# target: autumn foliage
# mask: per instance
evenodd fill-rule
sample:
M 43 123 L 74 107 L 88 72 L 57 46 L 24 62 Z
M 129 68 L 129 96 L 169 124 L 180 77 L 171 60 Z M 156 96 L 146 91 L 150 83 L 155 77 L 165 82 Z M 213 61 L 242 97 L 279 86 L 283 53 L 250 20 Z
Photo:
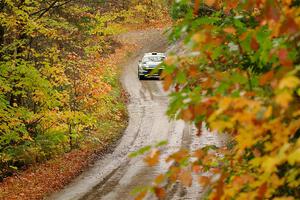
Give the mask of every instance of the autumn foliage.
M 208 0 L 202 1 L 195 1 L 175 1 L 173 10 L 180 11 L 181 15 L 176 14 L 176 24 L 170 37 L 174 40 L 183 39 L 187 50 L 183 55 L 170 55 L 165 62 L 164 81 L 164 89 L 172 89 L 171 100 L 168 112 L 171 118 L 184 120 L 193 123 L 199 130 L 200 136 L 202 126 L 207 126 L 210 130 L 228 134 L 230 140 L 226 146 L 222 147 L 208 146 L 193 152 L 182 150 L 170 156 L 165 162 L 172 163 L 167 173 L 159 176 L 153 184 L 154 192 L 161 199 L 167 184 L 171 184 L 177 181 L 188 187 L 192 184 L 192 175 L 196 175 L 200 184 L 205 188 L 207 198 L 215 200 L 222 199 L 264 199 L 291 200 L 300 198 L 300 63 L 300 12 L 299 1 L 286 0 L 280 1 L 261 0 L 231 1 Z M 155 153 L 147 156 L 146 162 L 158 160 Z
M 122 45 L 116 41 L 114 36 L 126 30 L 126 24 L 149 22 L 155 18 L 155 13 L 163 6 L 156 1 L 121 1 L 117 0 L 105 1 L 77 1 L 73 0 L 31 1 L 1 0 L 0 5 L 0 180 L 12 174 L 33 164 L 45 161 L 55 156 L 83 146 L 90 146 L 103 144 L 103 137 L 110 137 L 112 131 L 117 131 L 124 125 L 126 114 L 125 99 L 118 80 L 120 69 L 116 65 L 127 53 L 114 51 Z M 153 7 L 154 12 L 148 12 Z M 133 19 L 139 19 L 136 23 Z M 130 50 L 123 48 L 125 52 Z

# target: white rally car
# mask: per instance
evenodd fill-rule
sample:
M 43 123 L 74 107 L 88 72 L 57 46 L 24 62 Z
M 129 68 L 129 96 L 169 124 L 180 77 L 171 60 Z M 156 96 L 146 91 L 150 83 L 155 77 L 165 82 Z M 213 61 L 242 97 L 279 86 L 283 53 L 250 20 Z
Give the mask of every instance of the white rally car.
M 161 73 L 163 69 L 163 67 L 160 67 L 160 68 L 153 71 L 156 67 L 162 63 L 166 57 L 166 54 L 162 53 L 153 52 L 151 53 L 145 53 L 142 59 L 142 60 L 139 61 L 138 68 L 138 77 L 141 81 L 142 80 L 146 78 L 159 78 Z

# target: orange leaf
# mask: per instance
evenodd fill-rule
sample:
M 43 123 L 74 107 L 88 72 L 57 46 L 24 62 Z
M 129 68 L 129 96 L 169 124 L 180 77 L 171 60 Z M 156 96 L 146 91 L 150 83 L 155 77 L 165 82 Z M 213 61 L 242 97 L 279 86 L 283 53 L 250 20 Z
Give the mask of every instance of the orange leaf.
M 255 37 L 252 37 L 250 47 L 251 45 L 251 48 L 255 51 L 257 51 L 259 48 L 260 47 Z
M 246 97 L 252 97 L 256 96 L 256 93 L 254 92 L 247 92 L 243 95 Z
M 201 85 L 204 89 L 208 89 L 208 88 L 212 87 L 213 82 L 212 81 L 210 77 L 208 77 L 206 81 L 204 81 Z
M 199 149 L 195 151 L 193 155 L 193 157 L 195 157 L 199 159 L 202 159 L 205 154 L 203 151 L 204 150 Z
M 225 12 L 227 13 L 232 9 L 238 8 L 237 7 L 239 4 L 239 0 L 226 0 L 226 7 Z
M 154 191 L 156 195 L 159 199 L 163 199 L 166 195 L 166 193 L 165 189 L 156 187 L 155 186 Z
M 179 163 L 181 161 L 189 156 L 189 152 L 186 150 L 183 149 L 173 154 L 166 159 L 167 162 L 169 162 L 173 160 L 174 160 Z
M 203 167 L 199 165 L 193 165 L 192 170 L 194 173 L 200 173 L 202 171 Z
M 215 174 L 217 174 L 221 172 L 222 171 L 218 168 L 212 168 L 210 171 Z
M 179 179 L 182 184 L 187 187 L 190 187 L 192 184 L 192 176 L 190 171 L 182 170 L 179 175 Z
M 193 114 L 192 109 L 188 108 L 188 109 L 183 110 L 181 114 L 182 119 L 185 121 L 189 121 L 193 120 L 194 116 L 194 112 Z
M 236 33 L 236 29 L 233 27 L 227 27 L 223 29 L 224 31 L 224 32 L 235 35 Z
M 197 104 L 194 109 L 195 110 L 195 114 L 200 115 L 204 114 L 206 109 L 204 105 L 202 104 Z
M 258 197 L 257 195 L 258 199 L 259 200 L 263 200 L 266 192 L 268 188 L 267 183 L 265 183 L 261 185 L 258 190 Z
M 194 14 L 197 15 L 198 15 L 199 10 L 199 6 L 200 2 L 199 0 L 195 0 L 194 7 Z
M 147 194 L 147 192 L 146 191 L 144 191 L 140 193 L 139 194 L 136 198 L 135 196 L 135 200 L 143 200 Z
M 205 176 L 200 176 L 198 180 L 199 184 L 205 186 L 207 186 L 210 182 L 210 181 L 209 177 Z
M 271 81 L 274 75 L 274 71 L 272 70 L 262 75 L 260 79 L 260 85 L 264 85 L 268 82 Z
M 248 183 L 250 183 L 255 180 L 252 179 L 254 178 L 248 175 L 241 175 L 243 176 L 238 176 L 234 177 L 233 182 L 233 186 L 235 187 L 239 187 Z
M 155 149 L 143 160 L 150 166 L 155 166 L 159 161 L 160 151 L 156 149 Z
M 156 177 L 154 182 L 156 183 L 154 184 L 158 184 L 157 185 L 162 183 L 165 179 L 165 176 L 162 174 L 161 174 Z
M 177 180 L 179 172 L 180 172 L 180 169 L 178 167 L 172 166 L 170 169 L 170 177 L 169 178 L 171 182 L 175 182 Z
M 175 90 L 177 93 L 180 89 L 180 86 L 181 85 L 177 84 L 175 86 Z
M 221 81 L 225 78 L 223 73 L 222 72 L 216 71 L 214 75 L 216 80 Z
M 223 174 L 218 182 L 218 184 L 216 188 L 216 193 L 214 198 L 212 199 L 215 200 L 220 200 L 224 192 L 224 183 L 225 175 Z
M 211 6 L 213 6 L 216 2 L 216 0 L 206 0 L 204 1 L 206 5 Z
M 278 54 L 279 60 L 281 65 L 289 67 L 293 65 L 293 62 L 289 59 L 288 54 L 288 53 L 287 49 L 283 48 L 279 50 Z
M 171 75 L 167 75 L 166 77 L 165 75 L 164 82 L 164 87 L 163 87 L 165 91 L 169 90 L 170 86 L 172 85 L 173 79 Z
M 198 122 L 197 127 L 197 135 L 199 138 L 202 134 L 202 125 L 203 123 L 202 122 Z
M 293 17 L 288 16 L 286 20 L 284 21 L 283 25 L 282 25 L 280 30 L 281 34 L 293 34 L 298 32 L 299 31 L 299 27 L 295 20 L 296 19 L 291 18 Z
M 197 68 L 195 66 L 191 66 L 193 67 L 189 68 L 189 76 L 193 78 L 195 78 L 198 74 Z
M 270 2 L 269 0 L 268 3 L 266 5 L 266 9 L 265 14 L 266 12 L 266 18 L 270 21 L 274 21 L 276 22 L 280 20 L 280 18 L 281 14 L 279 9 L 278 6 L 277 7 L 274 3 L 270 3 L 273 1 Z

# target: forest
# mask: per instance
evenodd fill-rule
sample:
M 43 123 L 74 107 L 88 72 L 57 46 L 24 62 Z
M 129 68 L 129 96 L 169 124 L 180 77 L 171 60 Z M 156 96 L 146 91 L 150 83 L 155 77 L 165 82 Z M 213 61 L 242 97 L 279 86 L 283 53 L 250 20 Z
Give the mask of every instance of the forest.
M 16 171 L 32 164 L 44 161 L 54 156 L 77 148 L 83 143 L 99 143 L 97 133 L 116 130 L 121 127 L 126 115 L 125 105 L 122 101 L 124 94 L 121 89 L 118 79 L 119 72 L 112 63 L 105 63 L 105 59 L 109 57 L 120 44 L 114 41 L 113 36 L 125 30 L 123 24 L 131 23 L 136 15 L 142 16 L 141 21 L 155 17 L 155 13 L 147 14 L 143 6 L 153 6 L 150 1 L 138 6 L 138 1 L 101 1 L 55 0 L 51 1 L 37 0 L 1 0 L 0 5 L 0 180 Z

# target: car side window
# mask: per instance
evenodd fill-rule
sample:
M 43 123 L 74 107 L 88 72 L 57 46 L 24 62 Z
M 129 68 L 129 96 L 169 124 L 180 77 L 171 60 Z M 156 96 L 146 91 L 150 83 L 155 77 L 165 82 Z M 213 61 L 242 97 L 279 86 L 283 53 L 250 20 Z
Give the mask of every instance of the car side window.
M 143 64 L 145 62 L 148 62 L 150 60 L 146 57 L 145 56 L 142 60 Z
M 158 56 L 155 56 L 151 57 L 144 57 L 142 60 L 142 62 L 161 62 L 166 58 L 164 57 Z

